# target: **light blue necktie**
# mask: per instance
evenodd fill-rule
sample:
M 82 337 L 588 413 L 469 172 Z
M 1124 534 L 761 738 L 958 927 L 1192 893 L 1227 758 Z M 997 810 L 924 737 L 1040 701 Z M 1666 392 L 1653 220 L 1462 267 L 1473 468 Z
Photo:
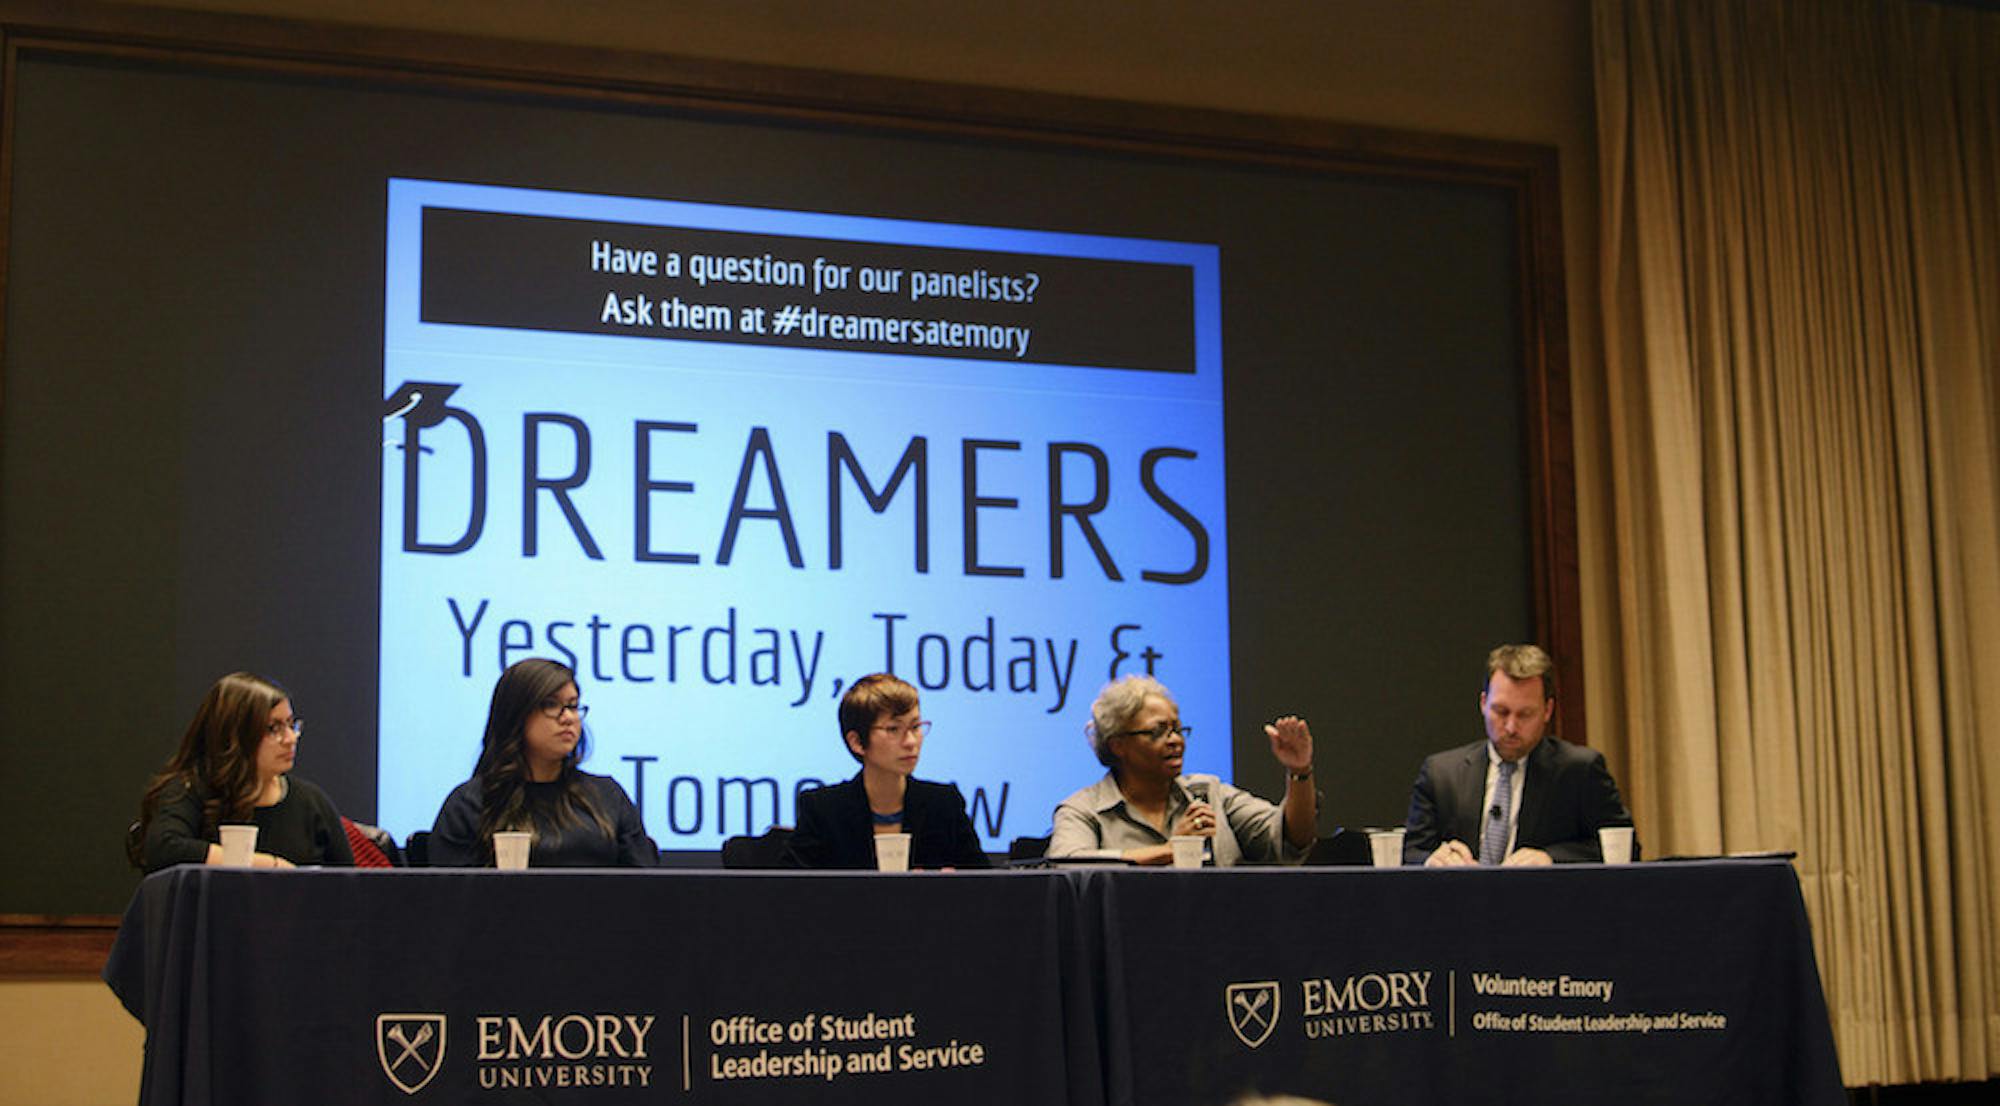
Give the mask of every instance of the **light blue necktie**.
M 1512 776 L 1516 767 L 1516 763 L 1503 760 L 1499 766 L 1499 773 L 1481 842 L 1480 861 L 1481 865 L 1497 865 L 1503 861 L 1509 834 L 1509 812 L 1511 805 Z

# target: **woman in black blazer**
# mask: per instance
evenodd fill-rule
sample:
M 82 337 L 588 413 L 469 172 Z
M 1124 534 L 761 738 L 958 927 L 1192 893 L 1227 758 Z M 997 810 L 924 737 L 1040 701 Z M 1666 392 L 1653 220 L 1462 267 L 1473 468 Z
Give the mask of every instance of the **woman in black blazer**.
M 788 865 L 807 868 L 875 869 L 874 835 L 899 832 L 910 834 L 910 868 L 987 867 L 989 862 L 970 823 L 963 797 L 957 786 L 912 779 L 930 723 L 921 718 L 917 689 L 890 674 L 873 674 L 856 681 L 843 696 L 838 713 L 843 739 L 850 754 L 863 765 L 859 774 L 847 781 L 802 793 L 797 799 L 796 826 L 783 858 Z

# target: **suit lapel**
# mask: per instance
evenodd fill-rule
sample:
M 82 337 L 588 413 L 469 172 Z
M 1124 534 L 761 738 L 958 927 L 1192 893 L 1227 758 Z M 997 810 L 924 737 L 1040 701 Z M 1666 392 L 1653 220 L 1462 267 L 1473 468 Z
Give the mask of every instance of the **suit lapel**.
M 1543 827 L 1556 776 L 1550 765 L 1557 749 L 1550 743 L 1558 739 L 1546 733 L 1534 750 L 1525 760 L 1523 766 L 1523 784 L 1525 788 L 1516 822 L 1516 847 L 1523 845 L 1542 847 L 1548 839 Z
M 904 798 L 902 830 L 911 836 L 913 855 L 923 819 L 923 813 L 918 789 L 913 781 L 907 781 Z
M 842 785 L 841 808 L 837 821 L 843 828 L 842 832 L 856 835 L 850 839 L 853 845 L 860 847 L 862 854 L 872 858 L 873 854 L 872 836 L 873 826 L 868 802 L 861 776 L 858 774 Z
M 1489 763 L 1486 743 L 1482 741 L 1468 749 L 1462 761 L 1461 774 L 1462 792 L 1458 815 L 1463 832 L 1460 838 L 1476 850 L 1480 840 L 1485 792 L 1485 779 Z

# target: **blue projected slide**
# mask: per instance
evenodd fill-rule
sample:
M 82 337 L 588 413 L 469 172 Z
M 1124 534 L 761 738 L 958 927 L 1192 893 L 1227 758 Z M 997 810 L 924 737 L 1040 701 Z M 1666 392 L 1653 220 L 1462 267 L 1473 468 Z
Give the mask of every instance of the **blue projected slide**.
M 960 784 L 989 849 L 1047 829 L 1054 804 L 1101 773 L 1082 737 L 1091 698 L 1111 676 L 1151 669 L 1177 693 L 1186 721 L 1210 737 L 1191 744 L 1187 769 L 1228 775 L 1229 666 L 1218 259 L 1214 246 L 399 180 L 389 186 L 382 496 L 379 820 L 398 837 L 428 827 L 447 792 L 472 772 L 492 684 L 508 663 L 547 655 L 575 668 L 589 713 L 590 770 L 619 779 L 663 848 L 713 850 L 725 837 L 792 823 L 796 790 L 854 774 L 834 715 L 841 691 L 858 676 L 887 669 L 918 686 L 934 724 L 917 775 Z

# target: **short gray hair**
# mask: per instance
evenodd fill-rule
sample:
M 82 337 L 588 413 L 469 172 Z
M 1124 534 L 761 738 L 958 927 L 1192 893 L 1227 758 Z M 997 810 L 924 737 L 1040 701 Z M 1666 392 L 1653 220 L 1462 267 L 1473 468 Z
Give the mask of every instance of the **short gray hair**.
M 1155 695 L 1179 710 L 1177 703 L 1165 686 L 1150 676 L 1128 675 L 1105 685 L 1098 694 L 1091 707 L 1092 720 L 1085 728 L 1086 739 L 1100 763 L 1107 767 L 1115 767 L 1117 762 L 1110 748 L 1110 738 L 1123 732 L 1142 709 L 1147 698 Z

